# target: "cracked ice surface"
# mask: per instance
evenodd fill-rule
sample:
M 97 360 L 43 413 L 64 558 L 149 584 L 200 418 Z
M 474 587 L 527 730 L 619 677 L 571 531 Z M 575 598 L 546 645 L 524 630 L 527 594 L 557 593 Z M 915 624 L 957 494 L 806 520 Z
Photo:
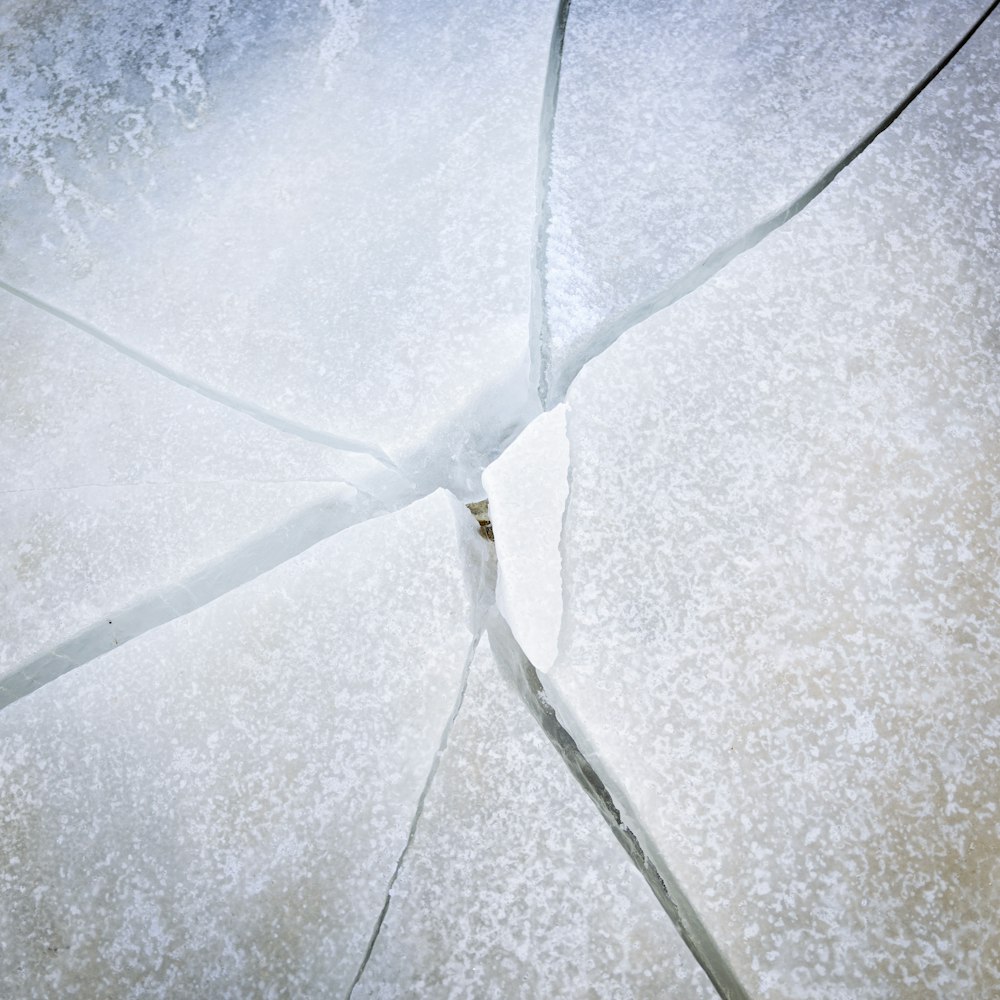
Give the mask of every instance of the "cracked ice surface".
M 391 905 L 366 972 L 353 993 L 355 1000 L 424 997 L 644 997 L 682 1000 L 715 997 L 715 992 L 644 883 L 505 678 L 484 637 L 476 653 L 463 706 L 402 873 L 393 890 Z
M 668 4 L 653 0 L 573 0 L 568 18 L 552 144 L 544 283 L 548 340 L 541 345 L 543 390 L 557 401 L 587 356 L 617 333 L 616 318 L 666 290 L 707 257 L 795 199 L 889 112 L 956 42 L 981 12 L 982 0 L 914 4 L 900 0 L 859 3 L 742 2 L 690 0 Z
M 4 833 L 0 872 L 0 978 L 12 997 L 343 996 L 359 964 L 444 725 L 453 707 L 473 637 L 456 531 L 456 511 L 474 537 L 475 527 L 459 504 L 440 492 L 396 514 L 358 525 L 189 616 L 157 629 L 56 681 L 0 713 L 0 809 Z
M 256 536 L 277 531 L 299 513 L 323 504 L 359 516 L 363 506 L 353 488 L 330 481 L 348 475 L 363 483 L 386 471 L 367 457 L 343 454 L 302 441 L 192 394 L 31 306 L 0 291 L 0 341 L 6 361 L 0 374 L 0 467 L 5 488 L 0 497 L 4 530 L 0 539 L 0 609 L 5 625 L 0 651 L 0 677 L 40 651 L 55 646 L 168 582 L 177 583 Z M 111 620 L 104 649 L 120 640 Z
M 630 332 L 582 373 L 569 394 L 572 479 L 564 544 L 567 605 L 561 656 L 545 683 L 655 858 L 672 871 L 752 997 L 785 1000 L 994 996 L 1000 982 L 1000 686 L 1000 434 L 998 119 L 1000 115 L 1000 23 L 994 15 L 942 76 L 808 209 L 689 297 Z
M 181 372 L 283 417 L 403 456 L 426 444 L 433 429 L 446 463 L 469 429 L 450 439 L 441 428 L 486 393 L 507 411 L 483 421 L 487 452 L 518 417 L 527 395 L 528 250 L 534 223 L 536 138 L 554 4 L 534 0 L 412 3 L 226 4 L 210 0 L 138 4 L 119 0 L 99 6 L 19 3 L 4 16 L 2 140 L 8 152 L 0 198 L 3 236 L 0 276 Z

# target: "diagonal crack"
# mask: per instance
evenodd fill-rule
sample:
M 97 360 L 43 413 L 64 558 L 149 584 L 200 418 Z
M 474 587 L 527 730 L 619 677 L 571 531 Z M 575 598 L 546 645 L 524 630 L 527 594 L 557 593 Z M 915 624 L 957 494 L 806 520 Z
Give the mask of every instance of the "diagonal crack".
M 440 741 L 419 798 L 409 829 L 407 838 L 387 885 L 384 903 L 378 916 L 362 960 L 347 993 L 347 1000 L 351 998 L 367 967 L 383 925 L 391 902 L 391 894 L 412 844 L 429 794 L 463 703 L 468 684 L 475 653 L 482 635 L 482 629 L 474 637 L 464 664 L 457 696 L 450 715 L 444 727 Z
M 811 185 L 781 209 L 736 238 L 712 252 L 707 258 L 652 297 L 638 304 L 604 324 L 592 335 L 586 348 L 552 380 L 546 363 L 540 372 L 539 393 L 545 408 L 550 409 L 562 402 L 576 377 L 585 365 L 610 347 L 628 330 L 694 291 L 713 277 L 738 256 L 751 249 L 806 208 L 859 156 L 884 132 L 888 129 L 950 63 L 998 6 L 1000 0 L 994 0 L 976 21 L 945 55 L 939 60 L 896 106 Z M 540 319 L 540 336 L 545 332 L 544 319 Z
M 537 161 L 536 216 L 532 251 L 531 274 L 532 279 L 529 330 L 529 339 L 531 358 L 531 381 L 544 405 L 544 376 L 545 370 L 544 345 L 547 339 L 547 325 L 545 308 L 548 234 L 551 213 L 548 196 L 552 170 L 552 149 L 565 36 L 571 0 L 559 0 L 551 41 L 542 106 Z
M 339 500 L 323 501 L 298 512 L 272 531 L 251 539 L 178 583 L 174 583 L 148 595 L 131 605 L 110 614 L 61 644 L 21 665 L 0 680 L 0 710 L 68 672 L 156 627 L 188 614 L 266 573 L 322 541 L 358 523 L 396 510 L 417 498 L 400 494 L 379 500 L 357 489 L 357 496 L 346 502 Z
M 658 863 L 641 844 L 648 839 L 633 817 L 630 821 L 635 831 L 626 824 L 611 792 L 550 703 L 536 670 L 520 648 L 503 617 L 495 608 L 488 617 L 486 628 L 494 654 L 512 679 L 526 705 L 581 786 L 591 799 L 675 926 L 694 957 L 703 969 L 723 1000 L 749 1000 L 749 996 L 670 870 L 662 861 Z
M 93 325 L 1 279 L 0 288 L 26 302 L 73 326 L 155 373 L 214 402 L 225 406 L 270 427 L 309 442 L 347 452 L 367 455 L 388 469 L 398 472 L 398 468 L 385 452 L 376 446 L 320 430 L 268 411 L 254 403 L 237 397 L 170 368 L 148 355 L 128 345 Z

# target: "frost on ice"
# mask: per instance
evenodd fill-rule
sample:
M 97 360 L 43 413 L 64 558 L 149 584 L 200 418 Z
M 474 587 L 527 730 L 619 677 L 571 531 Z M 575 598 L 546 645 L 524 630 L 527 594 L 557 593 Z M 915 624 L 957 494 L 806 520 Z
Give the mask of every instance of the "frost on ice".
M 0 13 L 0 615 L 0 991 L 19 997 L 547 996 L 737 1000 L 976 998 L 1000 991 L 1000 818 L 998 355 L 1000 28 L 994 15 L 939 78 L 926 76 L 981 14 L 971 1 L 855 4 L 336 0 L 10 3 Z M 496 553 L 463 504 L 488 496 Z
M 687 0 L 683 2 L 572 0 L 567 21 L 552 143 L 544 281 L 545 339 L 541 345 L 541 391 L 557 402 L 584 361 L 616 336 L 630 313 L 651 300 L 686 292 L 689 273 L 711 255 L 799 197 L 910 92 L 974 22 L 982 7 L 976 0 L 914 4 L 892 0 L 869 3 L 761 3 L 756 0 Z
M 982 997 L 1000 991 L 1000 928 L 991 916 L 1000 904 L 1000 580 L 996 543 L 999 529 L 1000 300 L 993 289 L 1000 264 L 997 116 L 1000 111 L 1000 23 L 992 19 L 917 103 L 808 209 L 693 294 L 631 332 L 584 371 L 569 393 L 573 477 L 564 540 L 567 603 L 562 654 L 545 685 L 573 717 L 599 771 L 643 831 L 647 849 L 674 874 L 751 996 L 797 1000 L 830 997 Z
M 0 810 L 4 828 L 0 875 L 0 978 L 12 996 L 41 999 L 56 996 L 344 996 L 364 953 L 446 720 L 453 708 L 474 635 L 454 518 L 463 508 L 440 492 L 404 511 L 355 526 L 190 615 L 161 627 L 54 682 L 0 713 Z

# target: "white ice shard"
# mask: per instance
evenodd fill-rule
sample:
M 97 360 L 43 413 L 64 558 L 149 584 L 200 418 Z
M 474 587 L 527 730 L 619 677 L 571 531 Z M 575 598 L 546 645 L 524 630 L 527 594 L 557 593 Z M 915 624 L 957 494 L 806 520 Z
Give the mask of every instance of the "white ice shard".
M 567 397 L 573 474 L 564 540 L 566 599 L 562 656 L 544 682 L 655 859 L 674 874 L 751 997 L 790 1000 L 993 996 L 1000 989 L 1000 574 L 996 540 L 1000 531 L 1000 132 L 1000 20 L 993 16 L 951 65 L 883 136 L 806 210 L 687 298 L 635 329 L 585 369 Z
M 527 656 L 538 669 L 547 669 L 555 662 L 562 616 L 562 581 L 560 543 L 564 510 L 569 488 L 569 444 L 566 434 L 566 406 L 562 405 L 536 418 L 483 474 L 498 559 L 497 605 Z
M 0 882 L 0 975 L 6 995 L 30 1000 L 65 996 L 162 998 L 343 997 L 361 961 L 445 725 L 454 708 L 472 641 L 455 514 L 474 532 L 475 524 L 455 501 L 440 492 L 399 513 L 359 524 L 216 601 L 70 673 L 0 713 L 0 814 L 3 818 Z
M 353 994 L 355 1000 L 393 1000 L 404 997 L 555 998 L 657 997 L 666 1000 L 706 1000 L 717 995 L 639 874 L 500 671 L 484 637 L 477 651 L 463 704 L 402 869 L 367 969 Z
M 55 304 L 190 377 L 300 423 L 404 455 L 425 444 L 431 430 L 458 420 L 467 439 L 469 419 L 459 415 L 484 392 L 527 383 L 525 330 L 530 297 L 529 250 L 535 217 L 538 123 L 555 2 L 456 0 L 314 3 L 260 1 L 230 6 L 211 0 L 118 0 L 98 5 L 43 5 L 21 1 L 5 14 L 0 70 L 2 140 L 9 151 L 0 186 L 0 278 Z M 500 394 L 516 415 L 528 396 Z M 441 444 L 447 460 L 455 443 Z
M 284 433 L 181 387 L 37 308 L 0 291 L 0 342 L 5 360 L 0 375 L 0 515 L 0 613 L 4 622 L 0 644 L 0 677 L 91 626 L 100 626 L 98 648 L 109 649 L 128 636 L 128 625 L 111 614 L 162 591 L 167 602 L 189 602 L 190 595 L 167 592 L 243 545 L 249 560 L 266 560 L 267 552 L 252 550 L 251 542 L 271 533 L 290 556 L 308 540 L 293 537 L 299 529 L 329 533 L 376 509 L 339 478 L 348 477 L 363 485 L 381 476 L 401 490 L 387 470 L 367 456 L 346 454 Z
M 547 332 L 541 347 L 543 388 L 557 401 L 582 362 L 618 330 L 618 318 L 657 295 L 680 291 L 686 275 L 712 254 L 797 198 L 901 101 L 974 22 L 984 6 L 979 0 L 940 0 L 918 4 L 892 0 L 863 3 L 761 2 L 754 0 L 683 0 L 667 4 L 656 0 L 572 0 L 567 21 L 552 142 L 544 280 Z

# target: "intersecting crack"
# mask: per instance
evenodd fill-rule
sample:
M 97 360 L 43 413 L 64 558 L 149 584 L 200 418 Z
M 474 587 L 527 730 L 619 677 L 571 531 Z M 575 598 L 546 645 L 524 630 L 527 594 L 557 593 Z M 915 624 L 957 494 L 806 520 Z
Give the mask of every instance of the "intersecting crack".
M 825 171 L 808 187 L 781 209 L 714 251 L 704 260 L 658 293 L 603 324 L 591 337 L 589 342 L 553 381 L 545 348 L 547 326 L 544 301 L 540 303 L 537 349 L 540 353 L 538 364 L 538 393 L 545 409 L 551 409 L 564 400 L 571 384 L 585 365 L 608 349 L 627 331 L 694 291 L 717 274 L 734 259 L 751 249 L 802 211 L 883 133 L 887 130 L 950 63 L 998 6 L 1000 0 L 994 0 L 952 47 L 877 124 Z
M 194 378 L 175 371 L 148 355 L 131 347 L 90 323 L 28 292 L 0 279 L 0 289 L 60 319 L 155 373 L 214 402 L 221 404 L 275 429 L 303 440 L 346 452 L 367 455 L 389 470 L 399 473 L 399 469 L 384 451 L 376 446 L 320 430 L 268 411 L 258 405 L 206 384 Z

